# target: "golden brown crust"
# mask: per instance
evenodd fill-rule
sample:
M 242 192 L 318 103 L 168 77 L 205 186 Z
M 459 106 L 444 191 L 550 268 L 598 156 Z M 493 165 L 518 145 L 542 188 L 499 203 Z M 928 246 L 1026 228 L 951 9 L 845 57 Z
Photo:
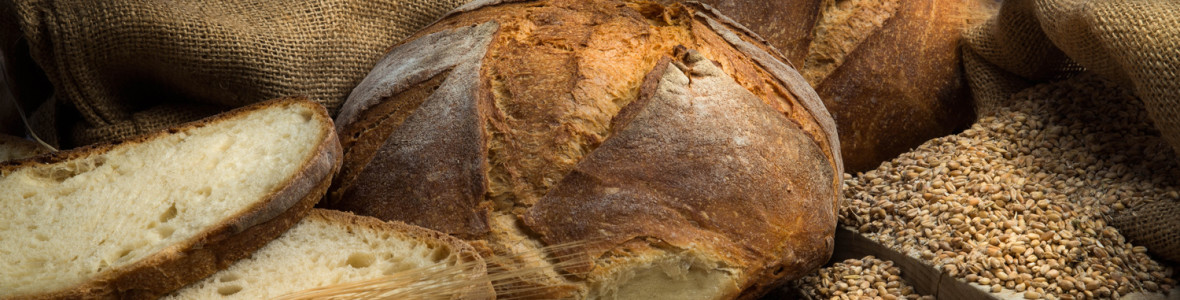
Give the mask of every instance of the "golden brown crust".
M 748 56 L 758 65 L 765 69 L 768 76 L 773 77 L 776 82 L 785 86 L 794 102 L 799 103 L 805 111 L 801 113 L 788 114 L 792 120 L 806 119 L 812 122 L 799 122 L 806 132 L 810 133 L 812 137 L 832 160 L 832 167 L 841 175 L 844 170 L 840 149 L 834 145 L 840 145 L 837 129 L 837 125 L 814 90 L 808 88 L 806 82 L 800 73 L 783 63 L 782 59 L 773 52 L 760 45 L 752 42 L 728 29 L 727 25 L 736 26 L 736 24 L 723 24 L 699 11 L 698 15 L 706 16 L 705 23 L 729 43 Z M 835 189 L 839 190 L 841 183 L 838 177 L 834 182 Z M 818 130 L 809 127 L 812 123 L 818 125 Z M 722 20 L 733 21 L 726 18 L 718 18 Z
M 509 257 L 542 252 L 539 247 L 597 237 L 603 228 L 612 238 L 594 244 L 584 257 L 603 260 L 627 247 L 650 247 L 699 251 L 709 260 L 737 268 L 749 296 L 819 265 L 830 253 L 841 164 L 834 124 L 813 92 L 771 46 L 748 34 L 737 23 L 712 21 L 718 15 L 678 4 L 667 6 L 645 1 L 557 0 L 488 5 L 444 18 L 395 50 L 380 64 L 407 65 L 447 59 L 411 59 L 409 54 L 395 54 L 407 46 L 426 58 L 435 54 L 415 42 L 448 39 L 437 36 L 491 23 L 498 27 L 481 61 L 477 97 L 450 104 L 448 112 L 471 114 L 440 116 L 430 121 L 458 126 L 476 118 L 484 140 L 464 137 L 436 143 L 432 151 L 409 157 L 424 161 L 481 161 L 486 190 L 467 188 L 467 181 L 440 182 L 434 172 L 453 168 L 437 162 L 434 170 L 405 165 L 411 160 L 383 156 L 400 156 L 408 141 L 394 136 L 376 141 L 386 145 L 371 159 L 345 157 L 345 164 L 363 165 L 352 190 L 369 189 L 366 195 L 343 190 L 341 202 L 359 211 L 396 210 L 405 215 L 381 214 L 476 241 L 484 251 Z M 701 81 L 690 88 L 703 94 L 702 103 L 725 102 L 733 105 L 707 115 L 665 109 L 650 111 L 667 103 L 652 103 L 665 70 L 690 70 L 669 59 L 687 54 L 697 50 L 692 62 L 710 66 L 690 68 Z M 550 295 L 576 296 L 586 291 L 585 277 L 553 275 L 550 279 L 517 283 L 522 287 L 556 285 Z M 587 189 L 604 184 L 626 187 L 647 206 L 613 201 Z M 486 212 L 489 227 L 485 232 L 458 227 L 464 222 L 441 222 L 468 212 Z M 465 75 L 444 62 L 412 69 L 452 70 L 444 83 Z M 389 101 L 390 90 L 380 90 L 381 97 L 351 97 L 347 104 Z M 700 166 L 733 173 L 729 182 L 694 170 Z M 750 134 L 749 140 L 712 143 L 735 135 Z M 559 259 L 544 258 L 516 263 L 544 265 Z M 448 197 L 426 197 L 444 192 L 414 190 L 423 187 L 447 191 Z M 746 162 L 716 163 L 726 156 L 741 157 Z M 376 69 L 369 77 L 402 77 Z M 351 120 L 342 113 L 342 132 L 348 132 Z M 660 131 L 662 135 L 635 135 L 636 130 Z M 575 209 L 600 209 L 605 215 L 592 212 L 569 212 Z M 430 98 L 414 114 L 429 110 Z M 698 156 L 685 158 L 669 149 Z M 738 220 L 732 214 L 758 216 Z M 402 162 L 377 164 L 382 159 Z M 361 105 L 358 112 L 374 105 Z
M 342 158 L 340 146 L 333 128 L 326 125 L 320 144 L 314 148 L 314 155 L 286 182 L 277 186 L 281 187 L 240 214 L 226 218 L 225 222 L 212 227 L 184 242 L 174 245 L 120 270 L 106 273 L 73 289 L 35 297 L 53 299 L 90 298 L 155 298 L 223 269 L 236 260 L 243 258 L 280 235 L 297 222 L 320 200 L 330 185 L 332 176 L 337 171 Z M 303 98 L 290 98 L 268 101 L 240 108 L 202 120 L 184 124 L 160 132 L 144 135 L 125 141 L 98 144 L 78 149 L 62 151 L 30 159 L 0 164 L 0 171 L 9 172 L 18 168 L 82 158 L 122 145 L 142 143 L 171 134 L 246 115 L 250 112 L 272 106 L 298 105 L 307 106 L 315 111 L 314 118 L 319 119 L 321 124 L 330 124 L 331 120 L 324 108 Z
M 757 294 L 787 278 L 795 278 L 819 266 L 830 255 L 835 219 L 831 178 L 836 176 L 825 153 L 796 125 L 750 93 L 702 57 L 690 51 L 683 63 L 689 69 L 668 65 L 657 86 L 642 93 L 651 97 L 635 101 L 620 114 L 633 116 L 625 126 L 581 162 L 525 216 L 524 222 L 550 245 L 590 240 L 585 252 L 592 260 L 633 239 L 652 239 L 680 249 L 698 249 L 744 271 L 747 292 Z M 780 266 L 786 271 L 770 274 Z

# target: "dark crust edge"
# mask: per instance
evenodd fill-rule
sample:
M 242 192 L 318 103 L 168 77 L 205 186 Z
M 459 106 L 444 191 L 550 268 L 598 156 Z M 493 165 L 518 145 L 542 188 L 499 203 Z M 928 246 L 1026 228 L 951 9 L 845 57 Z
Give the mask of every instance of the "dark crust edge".
M 6 172 L 21 167 L 32 167 L 85 157 L 104 152 L 123 144 L 129 145 L 143 143 L 172 134 L 206 126 L 218 122 L 246 116 L 250 112 L 274 106 L 307 105 L 315 112 L 315 118 L 326 124 L 321 141 L 314 149 L 312 157 L 304 162 L 298 173 L 294 174 L 278 189 L 237 215 L 227 217 L 225 221 L 201 232 L 192 238 L 164 249 L 122 269 L 99 275 L 71 289 L 47 294 L 14 297 L 13 299 L 61 299 L 92 298 L 154 299 L 188 284 L 213 274 L 252 253 L 280 235 L 304 217 L 323 196 L 330 185 L 333 174 L 339 169 L 342 151 L 331 120 L 325 108 L 302 97 L 289 97 L 262 102 L 243 107 L 205 119 L 183 124 L 164 130 L 126 140 L 94 145 L 0 165 L 0 172 Z
M 705 3 L 693 0 L 689 0 L 684 2 L 685 4 L 694 8 L 698 11 L 704 11 L 709 13 L 715 19 L 738 30 L 742 33 L 762 44 L 774 55 L 791 66 L 789 60 L 786 60 L 784 55 L 782 55 L 781 51 L 772 45 L 764 38 L 739 22 L 730 17 L 714 7 Z

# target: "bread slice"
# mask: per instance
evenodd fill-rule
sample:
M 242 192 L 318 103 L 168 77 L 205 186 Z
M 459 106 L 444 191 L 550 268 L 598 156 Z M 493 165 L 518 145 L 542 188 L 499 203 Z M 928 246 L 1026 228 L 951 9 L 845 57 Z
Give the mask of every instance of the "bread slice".
M 467 299 L 494 298 L 484 262 L 471 246 L 462 241 L 439 232 L 398 222 L 385 222 L 375 218 L 333 210 L 313 209 L 309 215 L 280 237 L 254 253 L 252 257 L 240 261 L 220 272 L 168 295 L 163 299 L 270 299 L 310 289 L 327 287 L 350 283 L 368 283 L 373 287 L 381 286 L 373 280 L 393 282 L 416 274 L 429 273 L 442 276 L 420 280 L 402 280 L 402 291 L 388 291 L 387 297 L 406 299 L 409 293 L 431 290 L 433 296 L 444 299 L 457 298 Z M 322 292 L 332 293 L 331 288 Z
M 42 147 L 35 142 L 22 138 L 8 135 L 0 134 L 0 161 L 6 161 L 26 158 L 42 154 L 47 153 L 49 150 Z
M 133 298 L 156 297 L 207 276 L 244 257 L 281 234 L 300 219 L 321 198 L 340 162 L 341 151 L 331 120 L 322 106 L 304 99 L 281 99 L 248 106 L 200 121 L 120 142 L 103 144 L 0 164 L 0 261 L 0 298 Z

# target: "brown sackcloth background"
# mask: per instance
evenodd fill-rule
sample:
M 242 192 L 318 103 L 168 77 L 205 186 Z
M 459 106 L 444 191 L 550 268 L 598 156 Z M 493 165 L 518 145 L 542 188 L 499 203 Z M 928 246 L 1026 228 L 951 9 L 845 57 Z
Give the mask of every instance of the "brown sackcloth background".
M 38 132 L 67 148 L 105 140 L 120 139 L 180 122 L 194 120 L 226 109 L 264 100 L 294 94 L 305 95 L 336 112 L 350 91 L 391 46 L 465 1 L 461 0 L 182 0 L 160 1 L 122 0 L 0 0 L 0 39 L 10 54 L 16 38 L 23 35 L 31 57 L 40 65 L 55 88 L 54 102 L 30 109 L 36 117 L 54 119 L 58 114 L 56 128 L 37 128 Z M 43 120 L 34 124 L 54 124 Z
M 1149 116 L 1166 141 L 1180 154 L 1180 2 L 1149 0 L 1006 0 L 997 16 L 965 33 L 964 61 L 978 114 L 983 117 L 1008 102 L 1013 94 L 1032 84 L 1071 76 L 1084 69 L 1094 72 L 1131 90 L 1143 101 Z M 1113 218 L 1112 223 L 1134 243 L 1146 246 L 1150 251 L 1166 259 L 1180 262 L 1180 220 L 1175 216 L 1180 210 L 1180 202 L 1162 202 L 1147 206 L 1132 208 Z
M 1139 245 L 1145 245 L 1151 253 L 1175 262 L 1180 262 L 1180 247 L 1176 247 L 1180 237 L 1180 217 L 1180 202 L 1174 201 L 1161 201 L 1130 208 L 1124 213 L 1117 215 L 1112 219 L 1110 224 L 1119 229 L 1120 233 L 1129 238 Z

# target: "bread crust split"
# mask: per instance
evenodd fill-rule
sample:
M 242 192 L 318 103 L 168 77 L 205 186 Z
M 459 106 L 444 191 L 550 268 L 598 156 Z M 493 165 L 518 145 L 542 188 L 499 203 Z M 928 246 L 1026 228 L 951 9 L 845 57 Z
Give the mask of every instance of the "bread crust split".
M 49 166 L 53 164 L 83 159 L 122 147 L 134 147 L 177 134 L 185 134 L 194 129 L 250 117 L 252 112 L 291 106 L 301 106 L 309 113 L 304 116 L 323 126 L 320 137 L 309 156 L 302 160 L 297 172 L 281 182 L 267 195 L 236 215 L 224 216 L 223 221 L 200 232 L 190 239 L 167 247 L 136 262 L 120 268 L 108 269 L 72 288 L 36 295 L 8 295 L 5 299 L 108 299 L 112 298 L 135 299 L 155 298 L 222 269 L 239 259 L 249 256 L 252 252 L 280 235 L 304 216 L 324 194 L 330 185 L 332 176 L 338 169 L 342 158 L 341 149 L 329 116 L 322 106 L 302 98 L 287 98 L 264 102 L 240 108 L 202 120 L 126 140 L 99 144 L 58 152 L 23 160 L 0 163 L 0 180 L 16 170 Z
M 814 28 L 820 18 L 825 0 L 773 0 L 751 1 L 707 0 L 697 0 L 701 3 L 715 7 L 718 13 L 732 18 L 739 24 L 746 24 L 749 29 L 767 40 L 767 44 L 772 46 L 783 54 L 786 63 L 795 68 L 803 67 L 811 43 L 813 39 Z
M 571 270 L 607 281 L 623 268 L 614 265 L 647 264 L 674 254 L 678 259 L 706 264 L 728 275 L 731 285 L 753 295 L 783 283 L 780 278 L 799 276 L 823 263 L 830 254 L 835 218 L 822 212 L 833 211 L 835 203 L 795 199 L 833 199 L 830 179 L 834 174 L 823 152 L 795 125 L 734 82 L 723 71 L 691 49 L 678 64 L 670 62 L 653 70 L 640 96 L 615 118 L 618 131 L 588 156 L 524 216 L 524 222 L 549 245 L 596 239 L 580 251 L 600 263 L 595 270 Z M 655 253 L 634 258 L 616 254 L 630 251 Z M 713 128 L 708 132 L 685 130 L 681 128 Z M 634 251 L 629 241 L 644 240 Z
M 527 298 L 650 297 L 755 298 L 779 284 L 816 268 L 830 256 L 842 168 L 835 124 L 810 86 L 773 48 L 741 26 L 703 5 L 608 0 L 485 1 L 441 20 L 392 50 L 353 93 L 337 121 L 346 151 L 343 170 L 324 206 L 430 228 L 470 240 L 481 253 L 510 259 L 488 263 L 499 270 L 542 270 L 497 286 L 502 295 Z M 688 291 L 691 295 L 680 295 L 660 288 Z M 664 295 L 642 294 L 647 289 Z

